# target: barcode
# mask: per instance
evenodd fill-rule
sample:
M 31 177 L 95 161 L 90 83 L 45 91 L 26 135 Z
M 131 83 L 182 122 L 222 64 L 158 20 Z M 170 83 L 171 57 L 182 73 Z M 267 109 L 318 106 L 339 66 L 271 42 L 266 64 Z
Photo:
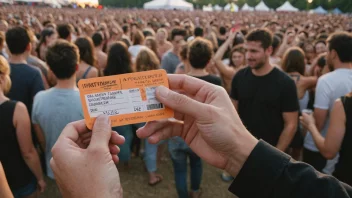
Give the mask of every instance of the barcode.
M 160 109 L 164 108 L 163 107 L 163 104 L 161 103 L 157 104 L 151 104 L 147 105 L 147 110 Z

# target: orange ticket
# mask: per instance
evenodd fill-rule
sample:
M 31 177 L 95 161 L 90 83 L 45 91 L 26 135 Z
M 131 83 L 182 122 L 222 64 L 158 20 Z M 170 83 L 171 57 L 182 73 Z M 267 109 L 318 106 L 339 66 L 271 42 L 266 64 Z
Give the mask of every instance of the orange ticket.
M 167 75 L 165 70 L 152 70 L 154 71 L 141 72 L 96 78 L 84 79 L 80 80 L 78 84 L 86 125 L 91 130 L 97 116 L 104 114 L 109 115 L 113 126 L 118 126 L 139 123 L 173 117 L 174 113 L 173 110 L 165 106 L 157 100 L 155 95 L 156 87 L 161 86 L 169 87 Z

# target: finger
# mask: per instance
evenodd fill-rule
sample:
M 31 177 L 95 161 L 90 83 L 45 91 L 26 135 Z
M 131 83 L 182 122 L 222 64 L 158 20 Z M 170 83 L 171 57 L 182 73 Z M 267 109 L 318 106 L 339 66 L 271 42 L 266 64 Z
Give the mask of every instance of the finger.
M 169 84 L 170 89 L 173 90 L 181 90 L 187 93 L 187 94 L 194 95 L 201 89 L 202 89 L 206 88 L 210 90 L 215 88 L 216 86 L 199 79 L 191 77 L 186 75 L 168 74 Z
M 208 105 L 199 102 L 184 95 L 175 92 L 163 86 L 159 86 L 156 91 L 156 96 L 159 101 L 172 109 L 177 110 L 177 111 L 197 118 L 207 116 L 209 115 L 208 109 Z M 206 98 L 206 95 L 204 95 L 204 98 Z
M 87 128 L 84 120 L 80 120 L 80 121 L 73 122 L 68 124 L 64 129 L 61 134 L 60 137 L 65 137 L 61 139 L 65 139 L 67 138 L 75 142 L 79 139 L 80 135 L 82 135 L 89 132 L 88 128 Z M 57 141 L 60 142 L 60 141 L 61 140 Z
M 182 131 L 182 126 L 184 125 L 177 123 L 172 123 L 172 125 L 168 125 L 160 129 L 153 134 L 148 138 L 149 143 L 154 144 L 156 144 L 163 140 L 166 140 L 172 137 L 179 136 L 181 131 Z
M 117 145 L 121 145 L 124 144 L 125 140 L 124 136 L 119 135 L 118 133 L 113 131 L 111 134 L 111 137 L 109 143 Z
M 120 152 L 120 148 L 117 146 L 113 144 L 109 144 L 109 150 L 111 154 L 116 155 Z
M 109 150 L 108 145 L 110 140 L 111 134 L 111 122 L 108 116 L 104 115 L 98 116 L 94 124 L 92 134 L 90 145 L 89 144 L 88 149 L 101 149 L 107 151 Z
M 112 159 L 116 165 L 119 161 L 119 157 L 116 155 L 112 155 Z
M 150 136 L 156 131 L 164 127 L 168 124 L 168 120 L 166 119 L 161 120 L 148 122 L 147 122 L 144 127 L 139 128 L 136 132 L 137 136 L 140 138 L 146 138 Z

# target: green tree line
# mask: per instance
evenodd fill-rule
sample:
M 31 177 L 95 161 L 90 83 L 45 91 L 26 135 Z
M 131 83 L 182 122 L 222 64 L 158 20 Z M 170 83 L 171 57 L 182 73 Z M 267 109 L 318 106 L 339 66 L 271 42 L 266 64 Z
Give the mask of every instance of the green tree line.
M 352 12 L 352 0 L 314 0 L 310 3 L 308 3 L 308 0 L 289 0 L 290 3 L 301 10 L 306 10 L 313 9 L 320 6 L 327 10 L 331 10 L 337 8 L 344 12 Z M 196 8 L 200 8 L 204 5 L 208 5 L 208 4 L 224 6 L 230 2 L 235 2 L 241 8 L 246 2 L 250 6 L 254 6 L 258 4 L 261 0 L 186 0 L 189 2 L 193 3 Z M 109 6 L 117 7 L 132 8 L 142 8 L 144 3 L 151 1 L 152 0 L 99 0 L 102 5 Z M 282 5 L 286 0 L 263 0 L 268 7 L 275 9 Z

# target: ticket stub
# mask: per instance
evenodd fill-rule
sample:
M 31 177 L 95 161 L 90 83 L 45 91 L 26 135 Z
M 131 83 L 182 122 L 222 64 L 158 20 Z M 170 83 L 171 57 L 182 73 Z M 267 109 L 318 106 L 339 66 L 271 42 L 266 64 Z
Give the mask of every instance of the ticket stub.
M 119 126 L 156 120 L 173 117 L 174 113 L 172 109 L 166 107 L 156 99 L 155 92 L 157 87 L 162 85 L 166 87 L 169 87 L 167 75 L 165 70 L 155 70 L 149 71 L 96 78 L 84 79 L 80 80 L 78 84 L 86 125 L 91 130 L 97 116 L 104 114 L 110 116 L 112 126 Z

